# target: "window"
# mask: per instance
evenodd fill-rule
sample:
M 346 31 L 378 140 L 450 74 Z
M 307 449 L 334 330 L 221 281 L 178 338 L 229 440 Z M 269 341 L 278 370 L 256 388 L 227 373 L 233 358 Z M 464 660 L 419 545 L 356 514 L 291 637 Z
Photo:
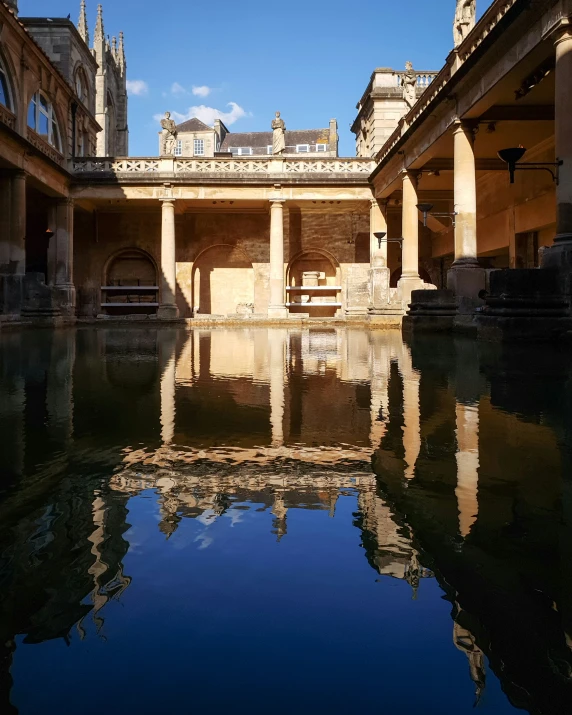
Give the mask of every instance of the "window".
M 204 140 L 202 139 L 195 139 L 194 142 L 194 155 L 197 156 L 204 156 L 205 152 L 204 147 Z
M 174 152 L 175 156 L 182 156 L 183 152 L 183 143 L 181 140 L 177 140 L 176 143 Z
M 52 105 L 46 96 L 41 91 L 37 91 L 33 96 L 28 109 L 28 126 L 45 139 L 50 144 L 59 151 L 62 151 L 61 137 L 55 113 Z
M 9 109 L 13 109 L 12 105 L 10 92 L 9 88 L 7 72 L 0 57 L 0 103 Z
M 267 148 L 267 154 L 272 155 L 273 153 L 273 145 L 268 145 Z
M 310 149 L 308 144 L 304 144 L 300 145 L 296 145 L 296 152 L 299 153 L 308 153 Z
M 230 150 L 233 155 L 243 156 L 248 155 L 252 155 L 253 151 L 251 147 L 231 147 Z
M 85 75 L 82 69 L 79 69 L 76 75 L 76 93 L 79 99 L 86 105 L 88 104 L 88 97 L 87 84 L 86 80 Z
M 86 149 L 87 145 L 87 136 L 85 132 L 78 130 L 77 147 L 76 156 L 83 157 L 87 155 Z
M 326 144 L 316 144 L 316 152 L 320 153 L 321 152 L 326 152 L 328 148 L 328 145 Z

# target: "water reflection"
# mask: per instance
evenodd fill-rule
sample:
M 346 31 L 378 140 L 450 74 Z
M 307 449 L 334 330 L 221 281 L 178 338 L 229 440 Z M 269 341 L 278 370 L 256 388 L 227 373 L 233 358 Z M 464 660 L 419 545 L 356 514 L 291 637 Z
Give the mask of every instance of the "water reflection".
M 186 680 L 180 669 L 189 657 L 178 634 L 169 637 L 170 617 L 161 607 L 160 583 L 180 618 L 178 626 L 202 651 L 213 669 L 202 674 L 202 683 L 236 677 L 241 667 L 211 652 L 212 638 L 196 624 L 207 620 L 221 647 L 233 653 L 232 628 L 269 614 L 255 637 L 258 649 L 238 659 L 245 667 L 241 688 L 257 687 L 251 673 L 264 672 L 269 691 L 287 678 L 291 691 L 274 711 L 344 713 L 378 704 L 395 712 L 469 713 L 475 701 L 488 712 L 563 713 L 571 706 L 572 649 L 572 546 L 570 498 L 570 359 L 547 350 L 522 352 L 444 339 L 404 343 L 398 333 L 343 330 L 154 330 L 135 329 L 5 334 L 0 345 L 0 587 L 0 690 L 5 693 L 4 712 L 92 712 L 81 696 L 85 673 L 94 668 L 113 693 L 116 710 L 133 705 L 134 686 L 126 674 L 115 684 L 112 662 L 161 649 L 179 656 L 154 677 Z M 134 700 L 140 712 L 152 712 L 157 693 L 142 686 Z M 312 678 L 338 688 L 313 701 Z M 323 640 L 322 616 L 336 619 L 335 634 Z M 266 712 L 261 702 L 251 701 L 247 712 Z M 266 673 L 269 652 L 280 666 Z M 205 695 L 195 696 L 200 711 L 209 705 Z M 414 678 L 420 693 L 403 688 Z M 52 649 L 63 642 L 74 655 Z M 359 677 L 359 695 L 348 683 Z M 183 693 L 171 703 L 183 707 Z

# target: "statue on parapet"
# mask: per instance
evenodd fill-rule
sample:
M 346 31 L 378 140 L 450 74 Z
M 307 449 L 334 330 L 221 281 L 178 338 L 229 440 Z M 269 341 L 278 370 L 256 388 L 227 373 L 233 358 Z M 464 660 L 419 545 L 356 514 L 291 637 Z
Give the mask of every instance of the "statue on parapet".
M 454 46 L 458 47 L 464 40 L 476 25 L 476 0 L 457 0 L 455 18 L 453 30 L 454 38 Z
M 271 127 L 273 131 L 273 148 L 272 153 L 276 156 L 280 156 L 284 154 L 286 148 L 285 137 L 286 126 L 284 121 L 281 116 L 280 112 L 276 112 L 275 118 L 272 122 Z
M 161 154 L 164 156 L 174 156 L 176 147 L 177 137 L 178 134 L 175 121 L 171 117 L 171 112 L 166 112 L 164 117 L 161 121 L 162 132 L 161 133 Z
M 405 74 L 402 77 L 401 84 L 403 88 L 403 97 L 410 110 L 414 106 L 417 100 L 417 75 L 413 68 L 412 63 L 408 61 L 405 66 L 406 70 Z

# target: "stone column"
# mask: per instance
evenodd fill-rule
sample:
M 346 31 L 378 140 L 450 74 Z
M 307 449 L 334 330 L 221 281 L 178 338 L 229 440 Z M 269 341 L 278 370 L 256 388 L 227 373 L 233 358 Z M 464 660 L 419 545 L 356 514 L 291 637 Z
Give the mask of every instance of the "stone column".
M 399 282 L 399 294 L 404 310 L 410 304 L 412 290 L 424 289 L 424 284 L 419 275 L 419 212 L 417 208 L 418 201 L 417 188 L 417 179 L 414 173 L 406 171 L 402 173 L 403 186 L 402 230 L 403 240 L 402 267 L 402 276 Z
M 447 278 L 448 288 L 455 292 L 460 313 L 472 313 L 479 301 L 478 293 L 485 288 L 485 271 L 479 267 L 477 256 L 477 221 L 476 172 L 473 128 L 461 122 L 457 122 L 454 127 L 454 203 L 457 214 L 454 232 L 455 240 L 455 260 Z
M 49 227 L 54 231 L 54 235 L 50 240 L 48 255 L 48 265 L 51 272 L 48 281 L 54 290 L 54 303 L 61 310 L 62 314 L 70 316 L 75 313 L 76 293 L 73 278 L 73 244 L 74 204 L 73 199 L 68 198 L 57 201 L 53 214 L 56 225 Z
M 370 217 L 370 301 L 369 310 L 370 314 L 382 314 L 387 311 L 390 300 L 390 271 L 387 265 L 388 255 L 388 246 L 387 242 L 382 243 L 380 248 L 379 240 L 373 235 L 377 232 L 385 232 L 387 237 L 388 226 L 385 213 L 386 207 L 374 199 L 371 200 Z
M 457 467 L 457 484 L 456 493 L 459 515 L 459 528 L 461 536 L 465 538 L 469 535 L 473 525 L 477 521 L 478 511 L 479 457 L 479 419 L 478 404 L 469 406 L 457 403 L 456 409 L 457 431 L 457 444 L 458 450 L 456 455 Z
M 179 314 L 176 302 L 176 251 L 175 228 L 175 201 L 171 199 L 163 199 L 162 204 L 161 258 L 161 295 L 160 306 L 158 310 L 158 318 L 165 320 L 177 319 Z
M 286 318 L 288 313 L 284 300 L 285 291 L 284 270 L 284 199 L 271 199 L 270 204 L 271 211 L 270 224 L 270 292 L 268 314 L 269 317 L 281 318 Z
M 23 283 L 26 269 L 25 256 L 26 210 L 26 174 L 22 171 L 11 172 L 1 179 L 0 190 L 0 310 L 7 319 L 18 319 L 22 310 L 23 296 Z
M 557 230 L 556 243 L 567 242 L 572 244 L 572 126 L 571 122 L 572 112 L 572 28 L 566 26 L 558 35 L 556 41 L 555 98 L 555 152 L 557 157 L 564 162 L 560 169 L 560 178 L 559 185 L 556 190 L 557 202 Z

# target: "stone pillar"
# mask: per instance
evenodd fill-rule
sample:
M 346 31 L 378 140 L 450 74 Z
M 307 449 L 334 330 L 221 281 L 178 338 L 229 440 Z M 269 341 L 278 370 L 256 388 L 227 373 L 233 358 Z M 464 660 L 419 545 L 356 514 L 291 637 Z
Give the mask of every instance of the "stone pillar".
M 380 248 L 379 241 L 374 234 L 378 232 L 388 232 L 386 216 L 384 212 L 385 206 L 381 206 L 375 198 L 371 202 L 370 215 L 370 268 L 369 272 L 370 284 L 370 298 L 369 313 L 375 315 L 387 312 L 390 301 L 390 271 L 387 265 L 388 249 L 387 242 L 382 243 Z
M 177 319 L 179 315 L 176 303 L 176 251 L 175 228 L 175 201 L 171 199 L 163 199 L 162 204 L 161 256 L 161 295 L 160 306 L 158 310 L 158 318 L 165 320 Z
M 557 234 L 555 242 L 559 243 L 563 242 L 572 243 L 572 125 L 570 119 L 572 115 L 572 93 L 570 89 L 572 85 L 572 29 L 567 25 L 558 35 L 556 41 L 555 100 L 555 152 L 558 159 L 563 160 L 563 164 L 560 168 L 560 178 L 559 185 L 556 189 L 557 201 Z
M 13 176 L 12 180 L 11 223 L 11 241 L 10 260 L 12 268 L 12 273 L 16 275 L 24 275 L 26 271 L 26 256 L 25 247 L 26 225 L 26 175 L 24 171 L 16 171 Z
M 457 432 L 457 442 L 458 450 L 456 455 L 457 467 L 457 484 L 456 493 L 459 515 L 459 528 L 461 536 L 465 538 L 469 535 L 473 525 L 477 521 L 478 511 L 479 455 L 479 418 L 478 405 L 469 406 L 457 403 L 456 410 Z
M 73 244 L 74 204 L 73 199 L 67 198 L 58 201 L 52 214 L 55 225 L 48 227 L 54 231 L 54 235 L 50 240 L 48 255 L 48 262 L 49 272 L 48 281 L 54 290 L 54 304 L 61 310 L 62 314 L 70 316 L 75 313 L 76 293 L 73 278 Z
M 285 292 L 284 269 L 284 199 L 271 199 L 270 236 L 270 290 L 268 316 L 278 318 L 286 318 L 288 312 L 285 306 L 284 298 Z
M 272 437 L 272 447 L 279 448 L 283 446 L 284 442 L 284 423 L 285 401 L 284 391 L 285 383 L 285 350 L 286 330 L 269 329 L 268 334 L 270 398 Z
M 23 300 L 23 283 L 25 275 L 26 192 L 26 174 L 22 171 L 8 173 L 0 178 L 0 311 L 6 319 L 18 319 L 21 313 Z
M 419 275 L 418 269 L 419 263 L 419 213 L 417 207 L 418 202 L 417 189 L 417 179 L 414 173 L 406 171 L 402 173 L 403 187 L 402 230 L 403 242 L 402 265 L 402 276 L 398 285 L 402 306 L 406 309 L 411 301 L 412 290 L 424 289 L 424 284 Z
M 478 293 L 485 288 L 485 271 L 479 267 L 477 256 L 477 221 L 476 172 L 473 128 L 461 122 L 456 122 L 454 129 L 454 201 L 457 214 L 454 232 L 455 240 L 455 260 L 447 278 L 448 288 L 454 292 L 457 299 L 459 313 L 472 313 L 479 302 Z

